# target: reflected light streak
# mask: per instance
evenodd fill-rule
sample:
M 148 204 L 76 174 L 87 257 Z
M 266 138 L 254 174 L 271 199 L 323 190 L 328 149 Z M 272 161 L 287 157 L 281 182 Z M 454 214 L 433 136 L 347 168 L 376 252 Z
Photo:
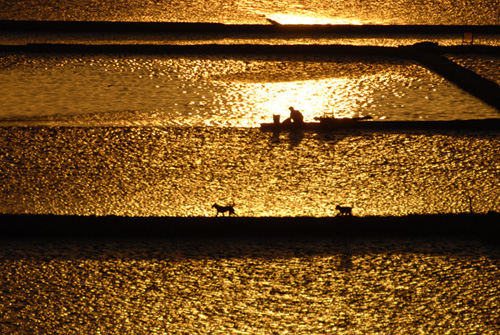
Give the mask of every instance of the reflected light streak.
M 274 21 L 280 24 L 289 25 L 353 25 L 362 25 L 361 21 L 355 19 L 347 18 L 333 18 L 329 17 L 313 16 L 310 14 L 272 14 L 267 16 L 270 20 Z
M 248 122 L 242 122 L 244 126 L 255 126 L 255 122 L 259 120 L 265 120 L 270 123 L 273 114 L 277 114 L 281 115 L 281 120 L 286 119 L 289 115 L 288 107 L 292 106 L 302 112 L 306 122 L 311 122 L 316 117 L 326 114 L 333 115 L 336 117 L 353 117 L 358 107 L 359 97 L 363 96 L 362 92 L 356 92 L 351 80 L 347 78 L 332 78 L 328 79 L 290 82 L 283 82 L 259 84 L 248 84 L 245 88 L 247 92 L 243 93 L 249 100 L 248 105 L 252 106 L 246 113 Z

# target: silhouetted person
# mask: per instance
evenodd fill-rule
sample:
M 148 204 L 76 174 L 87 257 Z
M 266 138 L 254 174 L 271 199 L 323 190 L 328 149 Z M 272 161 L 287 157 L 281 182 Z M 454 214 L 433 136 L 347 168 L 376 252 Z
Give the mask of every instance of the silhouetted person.
M 292 107 L 289 107 L 290 113 L 290 117 L 283 121 L 283 124 L 288 124 L 301 125 L 304 123 L 302 114 L 300 111 L 296 110 Z
M 303 116 L 301 112 L 297 110 L 296 111 L 293 107 L 289 107 L 290 113 L 290 118 L 294 124 L 303 124 Z

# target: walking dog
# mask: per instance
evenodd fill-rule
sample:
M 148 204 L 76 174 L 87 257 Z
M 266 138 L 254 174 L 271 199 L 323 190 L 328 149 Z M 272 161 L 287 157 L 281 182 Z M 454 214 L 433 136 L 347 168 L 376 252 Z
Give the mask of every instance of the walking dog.
M 237 215 L 236 214 L 234 210 L 234 204 L 229 206 L 221 206 L 215 203 L 212 207 L 216 209 L 216 215 L 217 217 L 220 212 L 223 215 L 221 216 L 225 216 L 225 214 L 227 211 L 229 216 L 233 215 Z
M 344 206 L 337 205 L 336 208 L 336 210 L 340 211 L 338 215 L 342 216 L 349 215 L 347 216 L 352 216 L 352 207 Z

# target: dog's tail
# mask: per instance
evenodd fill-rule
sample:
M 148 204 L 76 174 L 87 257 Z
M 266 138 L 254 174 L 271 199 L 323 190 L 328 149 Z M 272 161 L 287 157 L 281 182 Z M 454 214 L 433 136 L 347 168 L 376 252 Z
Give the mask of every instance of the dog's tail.
M 231 205 L 232 211 L 231 213 L 236 216 L 238 216 L 235 211 L 234 206 L 235 208 L 235 202 L 236 201 L 232 200 L 232 204 Z

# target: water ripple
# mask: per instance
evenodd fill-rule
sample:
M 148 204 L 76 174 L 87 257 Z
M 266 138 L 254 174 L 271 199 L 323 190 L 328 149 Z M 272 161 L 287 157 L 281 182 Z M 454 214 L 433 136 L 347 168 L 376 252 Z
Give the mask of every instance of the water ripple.
M 170 216 L 213 215 L 211 206 L 214 202 L 235 203 L 238 214 L 244 216 L 335 216 L 335 205 L 342 204 L 354 206 L 355 215 L 394 215 L 469 212 L 469 196 L 475 212 L 499 211 L 499 165 L 500 141 L 496 134 L 421 133 L 367 132 L 326 134 L 304 133 L 283 133 L 278 136 L 255 129 L 235 128 L 159 128 L 155 127 L 109 128 L 78 128 L 21 127 L 17 128 L 0 128 L 0 143 L 4 149 L 0 156 L 0 169 L 3 175 L 0 204 L 3 213 L 40 213 L 94 215 Z

